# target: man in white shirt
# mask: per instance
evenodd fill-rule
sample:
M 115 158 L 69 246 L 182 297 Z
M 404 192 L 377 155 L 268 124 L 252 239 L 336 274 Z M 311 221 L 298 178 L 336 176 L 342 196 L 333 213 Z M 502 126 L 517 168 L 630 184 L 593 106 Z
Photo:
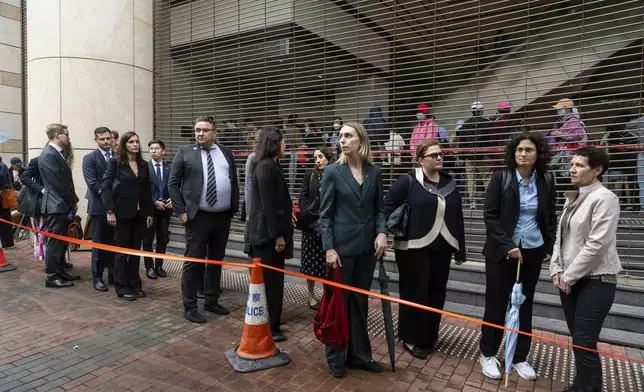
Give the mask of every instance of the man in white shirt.
M 237 175 L 233 153 L 227 147 L 215 142 L 216 135 L 215 120 L 208 115 L 195 120 L 194 125 L 196 144 L 185 145 L 180 147 L 173 161 L 168 182 L 168 188 L 175 213 L 185 227 L 186 247 L 186 256 L 220 261 L 224 258 L 232 217 L 239 209 L 239 191 Z M 205 280 L 205 295 L 204 310 L 222 315 L 230 312 L 219 304 L 221 265 L 188 262 L 183 265 L 182 290 L 185 318 L 189 321 L 202 324 L 205 320 L 197 310 L 197 286 Z

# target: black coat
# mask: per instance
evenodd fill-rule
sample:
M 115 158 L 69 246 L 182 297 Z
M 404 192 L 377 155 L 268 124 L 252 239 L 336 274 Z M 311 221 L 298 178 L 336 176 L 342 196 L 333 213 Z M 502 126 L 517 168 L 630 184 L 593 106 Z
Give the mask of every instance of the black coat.
M 50 144 L 44 148 L 39 157 L 38 163 L 38 167 L 45 191 L 42 202 L 41 209 L 44 214 L 66 214 L 76 209 L 78 200 L 75 190 L 73 179 L 72 172 L 66 161 L 58 150 Z
M 510 171 L 512 176 L 509 188 L 503 193 L 503 171 L 498 171 L 493 174 L 486 193 L 484 208 L 484 220 L 486 227 L 486 241 L 482 252 L 485 257 L 493 261 L 501 261 L 506 259 L 509 251 L 519 246 L 512 240 L 520 215 L 520 194 L 515 171 Z M 537 222 L 544 241 L 545 252 L 551 256 L 555 240 L 557 223 L 556 208 L 556 192 L 554 184 L 548 189 L 544 175 L 538 175 L 536 180 L 538 197 Z
M 149 217 L 154 215 L 154 211 L 150 187 L 150 175 L 147 161 L 138 166 L 138 177 L 131 169 L 129 163 L 121 163 L 113 158 L 109 163 L 101 184 L 101 196 L 107 211 L 113 211 L 117 218 L 126 219 L 130 219 L 136 216 L 138 210 L 141 217 Z M 115 181 L 118 181 L 118 185 L 114 187 Z
M 39 217 L 41 213 L 42 195 L 43 187 L 38 165 L 38 156 L 29 161 L 27 167 L 20 175 L 20 179 L 23 185 L 19 199 L 18 209 L 22 213 L 30 217 L 35 218 Z
M 364 254 L 374 255 L 374 244 L 376 237 L 379 233 L 387 233 L 383 195 L 382 177 L 380 168 L 365 161 L 363 168 L 363 183 L 361 187 L 354 178 L 348 165 L 342 165 L 334 163 L 326 167 L 322 178 L 320 215 L 322 234 L 323 250 L 333 249 L 341 256 L 358 256 Z
M 310 234 L 312 233 L 311 228 L 319 219 L 320 205 L 320 179 L 315 173 L 315 171 L 312 170 L 305 173 L 300 192 L 299 197 L 300 214 L 299 223 L 301 230 Z
M 415 240 L 425 237 L 431 230 L 437 218 L 440 196 L 445 200 L 445 206 L 443 220 L 449 232 L 458 242 L 458 249 L 455 249 L 455 260 L 466 260 L 465 232 L 462 205 L 462 199 L 459 193 L 454 180 L 448 173 L 441 171 L 438 192 L 429 192 L 415 178 L 417 172 L 413 171 L 407 175 L 399 177 L 391 187 L 385 197 L 385 209 L 387 217 L 407 200 L 410 210 L 408 225 L 408 236 L 394 238 L 399 241 Z M 410 188 L 410 181 L 413 181 Z M 423 176 L 425 181 L 427 176 Z
M 293 243 L 292 208 L 292 201 L 288 191 L 288 187 L 281 170 L 276 162 L 270 158 L 265 158 L 258 162 L 252 171 L 252 180 L 248 226 L 249 234 L 249 241 L 253 246 L 274 245 L 277 238 L 284 237 L 286 244 L 287 259 L 292 257 Z

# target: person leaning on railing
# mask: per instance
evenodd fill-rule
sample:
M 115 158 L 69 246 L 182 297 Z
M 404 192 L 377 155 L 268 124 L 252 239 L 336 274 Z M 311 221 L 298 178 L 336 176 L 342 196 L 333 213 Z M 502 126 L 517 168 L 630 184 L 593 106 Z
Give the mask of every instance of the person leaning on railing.
M 416 147 L 416 158 L 420 166 L 406 175 L 399 177 L 387 193 L 385 199 L 385 209 L 387 217 L 406 202 L 409 208 L 409 218 L 406 237 L 395 237 L 393 247 L 400 275 L 400 295 L 402 299 L 439 309 L 443 309 L 446 297 L 446 288 L 448 280 L 452 255 L 459 264 L 465 261 L 465 242 L 462 200 L 453 177 L 442 170 L 444 155 L 436 140 L 426 140 Z M 407 306 L 401 305 L 399 309 L 399 336 L 406 351 L 416 358 L 425 359 L 434 352 L 434 346 L 438 338 L 441 315 Z
M 582 147 L 574 152 L 571 160 L 570 177 L 577 190 L 567 197 L 557 231 L 557 237 L 551 261 L 550 272 L 554 284 L 559 290 L 563 309 L 567 324 L 572 336 L 572 344 L 595 350 L 604 321 L 612 305 L 616 291 L 617 275 L 622 269 L 616 246 L 616 234 L 620 212 L 618 197 L 602 185 L 601 180 L 609 165 L 609 156 L 604 150 L 593 147 Z M 577 373 L 573 385 L 563 391 L 602 391 L 602 368 L 599 353 L 573 348 Z
M 504 324 L 508 303 L 517 275 L 517 267 L 521 263 L 519 280 L 522 284 L 525 300 L 519 309 L 520 331 L 531 333 L 533 300 L 543 261 L 550 257 L 555 240 L 556 220 L 555 206 L 556 194 L 553 175 L 546 170 L 550 157 L 548 144 L 541 135 L 524 133 L 512 139 L 506 147 L 505 170 L 494 172 L 485 197 L 484 218 L 486 229 L 486 241 L 482 252 L 485 257 L 486 283 L 484 321 L 498 325 Z M 503 330 L 483 325 L 480 346 L 482 355 L 480 361 L 484 375 L 493 379 L 502 378 L 496 356 L 503 338 Z M 531 344 L 531 336 L 519 335 L 512 366 L 523 379 L 533 380 L 537 374 L 527 360 Z

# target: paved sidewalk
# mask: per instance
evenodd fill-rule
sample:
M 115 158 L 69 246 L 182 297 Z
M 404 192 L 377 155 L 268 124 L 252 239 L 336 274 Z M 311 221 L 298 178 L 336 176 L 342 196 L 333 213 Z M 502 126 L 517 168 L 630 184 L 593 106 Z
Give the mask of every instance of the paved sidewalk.
M 237 345 L 242 332 L 248 276 L 245 271 L 228 269 L 224 274 L 224 288 L 220 302 L 231 310 L 231 315 L 223 317 L 206 314 L 209 323 L 198 325 L 186 322 L 182 315 L 179 280 L 176 276 L 152 281 L 143 278 L 147 298 L 131 302 L 119 300 L 111 287 L 109 294 L 93 291 L 90 280 L 89 252 L 72 253 L 75 272 L 83 277 L 74 289 L 57 290 L 44 288 L 43 266 L 32 261 L 32 250 L 26 242 L 20 242 L 16 248 L 5 252 L 9 261 L 19 267 L 17 271 L 0 274 L 0 391 L 325 391 L 438 391 L 442 392 L 509 391 L 559 391 L 567 385 L 562 382 L 570 377 L 570 351 L 538 343 L 533 346 L 532 358 L 539 361 L 540 378 L 535 382 L 528 382 L 511 375 L 509 389 L 502 388 L 502 382 L 484 379 L 477 363 L 478 326 L 445 319 L 438 352 L 426 361 L 414 359 L 397 346 L 397 371 L 374 375 L 361 371 L 349 371 L 346 378 L 338 380 L 330 376 L 325 363 L 323 346 L 313 337 L 311 321 L 314 312 L 304 305 L 304 285 L 288 281 L 284 305 L 285 333 L 290 339 L 279 346 L 290 353 L 293 361 L 287 366 L 257 373 L 241 374 L 232 372 L 222 353 L 226 348 Z M 631 362 L 605 360 L 608 375 L 605 390 L 643 390 L 644 368 Z M 389 365 L 387 346 L 379 324 L 379 300 L 371 301 L 372 343 L 376 361 Z M 605 345 L 601 348 L 641 360 L 641 351 Z

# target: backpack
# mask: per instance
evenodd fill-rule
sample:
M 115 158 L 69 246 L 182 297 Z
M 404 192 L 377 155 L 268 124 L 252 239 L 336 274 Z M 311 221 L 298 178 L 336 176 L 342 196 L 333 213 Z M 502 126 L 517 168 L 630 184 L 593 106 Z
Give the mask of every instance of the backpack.
M 512 179 L 512 175 L 508 169 L 504 169 L 503 171 L 502 184 L 502 195 L 510 188 Z M 546 173 L 544 177 L 546 182 L 547 189 L 549 192 L 552 188 L 554 180 L 553 178 L 553 174 L 551 173 Z

